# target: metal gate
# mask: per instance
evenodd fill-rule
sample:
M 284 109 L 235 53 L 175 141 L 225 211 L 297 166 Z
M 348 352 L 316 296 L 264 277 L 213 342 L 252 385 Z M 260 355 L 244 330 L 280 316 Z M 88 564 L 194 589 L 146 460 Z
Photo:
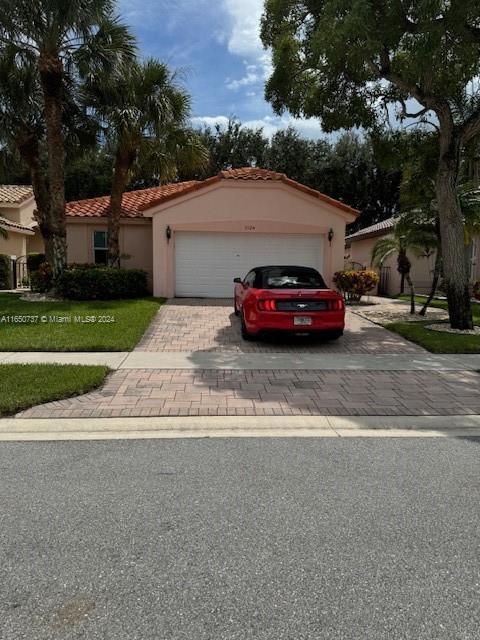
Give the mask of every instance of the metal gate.
M 27 267 L 27 261 L 26 256 L 20 256 L 12 260 L 12 289 L 21 289 L 29 287 L 29 281 Z
M 378 295 L 380 296 L 389 294 L 388 293 L 390 273 L 390 267 L 386 266 L 382 266 L 380 270 L 380 277 L 378 287 Z

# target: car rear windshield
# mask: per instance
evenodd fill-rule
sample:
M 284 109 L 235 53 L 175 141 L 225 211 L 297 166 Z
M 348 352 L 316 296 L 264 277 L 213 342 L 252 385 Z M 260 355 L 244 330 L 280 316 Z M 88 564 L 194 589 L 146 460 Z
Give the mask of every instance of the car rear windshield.
M 323 289 L 327 288 L 322 276 L 314 269 L 309 268 L 289 267 L 272 267 L 261 272 L 261 287 L 267 289 L 289 289 L 293 288 L 314 289 Z

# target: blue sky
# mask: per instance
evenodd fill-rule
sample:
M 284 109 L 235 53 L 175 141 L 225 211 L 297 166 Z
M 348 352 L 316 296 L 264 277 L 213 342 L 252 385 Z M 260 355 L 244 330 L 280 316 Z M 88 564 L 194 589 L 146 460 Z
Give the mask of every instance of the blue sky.
M 259 24 L 264 0 L 179 0 L 172 2 L 164 0 L 119 0 L 118 7 L 121 17 L 131 27 L 138 39 L 142 57 L 154 56 L 168 63 L 172 69 L 182 69 L 185 75 L 184 84 L 193 98 L 193 124 L 224 122 L 232 115 L 236 116 L 246 125 L 263 127 L 265 134 L 269 135 L 292 124 L 304 135 L 315 138 L 320 134 L 319 123 L 314 120 L 296 120 L 287 114 L 281 117 L 274 116 L 271 107 L 263 99 L 264 83 L 271 70 L 270 56 L 262 47 L 259 37 Z

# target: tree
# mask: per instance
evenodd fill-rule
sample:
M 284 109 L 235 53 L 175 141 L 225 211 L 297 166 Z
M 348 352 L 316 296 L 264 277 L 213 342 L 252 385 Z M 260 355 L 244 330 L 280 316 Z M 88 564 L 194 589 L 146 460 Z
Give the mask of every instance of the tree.
M 313 3 L 296 0 L 267 0 L 262 21 L 262 38 L 264 45 L 272 47 L 274 69 L 266 87 L 266 96 L 278 113 L 287 108 L 294 114 L 321 118 L 323 129 L 330 131 L 357 126 L 372 126 L 378 119 L 379 106 L 399 105 L 401 117 L 432 124 L 438 131 L 438 168 L 435 181 L 450 321 L 453 328 L 467 329 L 472 327 L 467 271 L 463 255 L 463 223 L 457 192 L 462 148 L 480 133 L 480 98 L 476 81 L 480 60 L 480 32 L 478 3 L 474 0 L 447 3 L 442 0 L 420 0 L 414 3 L 398 0 L 346 3 L 341 0 L 323 0 Z
M 35 218 L 44 241 L 46 257 L 49 262 L 53 259 L 53 248 L 52 244 L 53 228 L 50 212 L 50 201 L 46 168 L 42 155 L 45 133 L 45 129 L 42 114 L 42 98 L 36 66 L 28 61 L 19 60 L 11 48 L 4 48 L 3 55 L 0 59 L 0 84 L 2 88 L 0 95 L 0 140 L 4 146 L 4 152 L 10 151 L 10 155 L 15 155 L 15 150 L 28 168 L 36 203 Z
M 52 264 L 54 276 L 61 274 L 66 264 L 65 185 L 65 145 L 62 133 L 65 105 L 65 95 L 69 84 L 99 68 L 113 70 L 120 59 L 132 57 L 135 48 L 133 39 L 126 28 L 113 16 L 114 0 L 39 0 L 2 0 L 0 7 L 0 47 L 13 46 L 18 56 L 35 64 L 38 71 L 43 103 L 43 116 L 45 131 L 49 201 L 52 230 Z
M 266 167 L 266 158 L 269 142 L 261 128 L 253 129 L 249 127 L 244 127 L 240 121 L 234 117 L 230 117 L 225 128 L 218 123 L 214 128 L 204 127 L 200 132 L 200 137 L 203 145 L 208 149 L 209 159 L 207 164 L 199 171 L 191 173 L 181 172 L 182 179 L 200 179 L 214 175 L 229 167 L 236 168 L 248 166 L 254 163 L 260 167 Z
M 109 265 L 120 266 L 119 234 L 123 195 L 134 172 L 154 171 L 160 181 L 176 179 L 179 165 L 192 172 L 207 163 L 207 152 L 197 135 L 188 128 L 188 120 L 190 113 L 190 97 L 178 84 L 175 75 L 171 73 L 166 65 L 152 58 L 142 63 L 133 61 L 123 65 L 116 74 L 92 76 L 84 86 L 84 98 L 86 106 L 93 110 L 114 159 L 108 226 Z
M 410 310 L 411 314 L 415 314 L 415 294 L 414 285 L 410 276 L 411 266 L 411 262 L 408 253 L 411 252 L 418 256 L 431 251 L 437 244 L 435 235 L 428 229 L 423 228 L 421 225 L 413 225 L 408 222 L 410 221 L 399 219 L 395 225 L 393 235 L 379 239 L 374 246 L 372 252 L 372 264 L 376 267 L 381 267 L 386 258 L 395 253 L 397 256 L 397 271 L 406 279 L 410 292 Z

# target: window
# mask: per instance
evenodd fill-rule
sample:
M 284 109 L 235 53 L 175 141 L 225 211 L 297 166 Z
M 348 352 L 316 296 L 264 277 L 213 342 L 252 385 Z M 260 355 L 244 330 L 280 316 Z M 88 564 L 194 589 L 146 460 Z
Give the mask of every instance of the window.
M 323 289 L 327 288 L 321 275 L 315 270 L 310 268 L 294 267 L 274 267 L 266 269 L 262 272 L 262 288 L 269 289 L 287 289 L 292 288 L 319 289 Z
M 93 242 L 94 260 L 95 264 L 100 264 L 107 265 L 108 252 L 107 231 L 93 231 Z
M 245 277 L 244 282 L 250 286 L 253 286 L 256 276 L 256 272 L 254 271 L 250 271 Z

